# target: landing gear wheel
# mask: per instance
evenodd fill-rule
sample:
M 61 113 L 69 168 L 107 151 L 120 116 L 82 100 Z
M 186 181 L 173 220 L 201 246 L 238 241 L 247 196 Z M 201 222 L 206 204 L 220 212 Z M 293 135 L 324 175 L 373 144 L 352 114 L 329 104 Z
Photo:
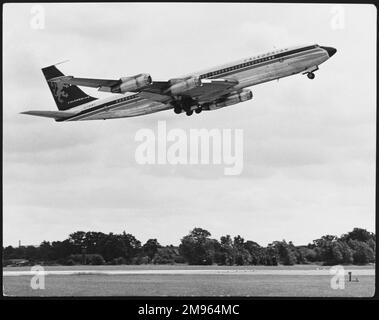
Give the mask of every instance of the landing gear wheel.
M 202 108 L 201 107 L 196 109 L 195 108 L 195 112 L 198 114 L 202 112 Z
M 180 114 L 182 111 L 183 110 L 179 107 L 175 107 L 174 110 L 174 111 L 176 114 Z
M 310 79 L 314 79 L 315 78 L 315 74 L 313 72 L 309 72 L 307 75 L 308 78 Z
M 193 110 L 190 110 L 186 112 L 187 117 L 188 116 L 191 116 L 193 114 Z

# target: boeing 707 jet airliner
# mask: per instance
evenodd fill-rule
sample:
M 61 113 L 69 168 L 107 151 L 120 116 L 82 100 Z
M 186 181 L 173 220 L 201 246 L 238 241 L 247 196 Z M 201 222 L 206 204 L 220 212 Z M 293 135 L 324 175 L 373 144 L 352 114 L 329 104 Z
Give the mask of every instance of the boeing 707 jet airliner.
M 245 88 L 300 73 L 307 75 L 310 80 L 315 78 L 314 72 L 318 70 L 318 66 L 334 55 L 337 49 L 330 47 L 315 45 L 301 46 L 277 50 L 199 72 L 166 81 L 153 81 L 150 75 L 144 73 L 128 77 L 123 77 L 117 80 L 103 79 L 79 78 L 71 76 L 66 76 L 54 65 L 43 68 L 42 71 L 49 86 L 59 111 L 27 111 L 21 113 L 37 116 L 52 118 L 58 121 L 96 120 L 139 116 L 171 109 L 178 114 L 185 112 L 188 116 L 205 111 L 211 111 L 232 105 L 252 99 L 252 92 Z M 97 88 L 98 90 L 116 94 L 104 99 L 98 99 L 83 92 L 78 86 Z

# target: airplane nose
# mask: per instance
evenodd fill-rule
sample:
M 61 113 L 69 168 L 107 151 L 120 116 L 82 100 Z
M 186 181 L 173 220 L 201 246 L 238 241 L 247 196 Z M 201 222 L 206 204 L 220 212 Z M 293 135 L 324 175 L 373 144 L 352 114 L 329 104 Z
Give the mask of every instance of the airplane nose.
M 332 47 L 331 47 L 320 47 L 325 50 L 326 50 L 330 58 L 331 57 L 338 51 L 334 48 Z

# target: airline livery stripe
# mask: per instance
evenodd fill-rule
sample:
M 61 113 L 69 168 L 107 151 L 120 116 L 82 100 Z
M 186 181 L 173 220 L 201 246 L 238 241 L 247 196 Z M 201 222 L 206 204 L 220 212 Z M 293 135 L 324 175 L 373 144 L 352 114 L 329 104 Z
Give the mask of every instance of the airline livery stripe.
M 143 99 L 137 95 L 137 94 L 133 95 L 122 98 L 105 103 L 98 106 L 97 106 L 84 110 L 78 114 L 75 115 L 58 121 L 66 121 L 79 120 L 88 116 L 100 113 L 100 112 L 107 111 L 114 108 L 118 106 L 124 105 L 141 100 Z M 109 108 L 108 110 L 106 109 Z

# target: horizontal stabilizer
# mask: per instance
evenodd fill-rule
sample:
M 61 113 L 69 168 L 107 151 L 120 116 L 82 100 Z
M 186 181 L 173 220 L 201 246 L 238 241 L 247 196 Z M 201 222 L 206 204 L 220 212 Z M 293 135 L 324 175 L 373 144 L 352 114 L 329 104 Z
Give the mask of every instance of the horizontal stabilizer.
M 63 119 L 72 116 L 73 116 L 77 113 L 62 111 L 24 111 L 26 112 L 21 112 L 21 114 L 25 114 L 30 115 L 44 117 L 58 119 Z

